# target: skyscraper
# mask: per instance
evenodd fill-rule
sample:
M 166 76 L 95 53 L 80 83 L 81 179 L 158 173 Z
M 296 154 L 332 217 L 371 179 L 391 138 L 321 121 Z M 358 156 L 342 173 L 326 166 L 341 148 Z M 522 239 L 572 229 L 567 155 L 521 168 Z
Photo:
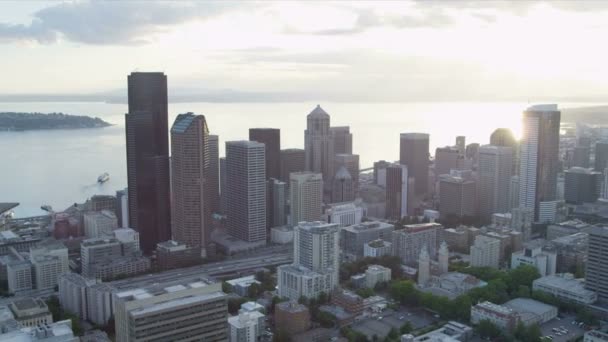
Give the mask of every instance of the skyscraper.
M 453 171 L 448 175 L 442 175 L 440 179 L 439 192 L 439 208 L 440 218 L 445 219 L 454 216 L 459 218 L 466 217 L 473 217 L 477 215 L 477 186 L 475 182 L 470 176 L 458 171 Z
M 323 191 L 323 176 L 319 173 L 307 172 L 290 173 L 290 219 L 291 225 L 296 226 L 299 222 L 308 221 L 318 221 L 321 217 L 322 213 Z
M 588 257 L 586 265 L 585 282 L 587 289 L 597 292 L 600 301 L 608 301 L 608 258 L 605 251 L 608 250 L 608 227 L 602 226 L 593 226 L 589 232 Z
M 332 136 L 329 129 L 330 125 L 330 116 L 318 105 L 307 117 L 307 128 L 305 131 L 305 166 L 307 171 L 322 173 L 324 179 L 329 181 L 334 177 L 334 146 Z
M 207 177 L 210 172 L 209 131 L 207 123 L 204 116 L 191 113 L 178 115 L 171 129 L 171 150 L 172 218 L 173 222 L 172 231 L 173 239 L 188 246 L 200 248 L 202 253 L 210 241 L 211 221 L 210 197 L 207 191 L 211 191 L 207 183 Z
M 407 209 L 408 207 L 408 173 L 409 169 L 405 165 L 394 164 L 386 168 L 386 215 L 388 219 L 399 220 L 408 215 Z
M 457 136 L 456 138 L 456 142 L 455 146 L 457 149 L 460 155 L 464 156 L 466 149 L 466 137 L 464 136 Z
M 555 105 L 537 105 L 529 108 L 524 112 L 523 121 L 523 129 L 520 150 L 520 168 L 519 181 L 520 185 L 519 200 L 520 207 L 532 209 L 534 220 L 538 219 L 540 202 L 556 201 L 557 183 L 557 176 L 559 165 L 558 157 L 559 145 L 560 113 Z
M 565 190 L 564 195 L 566 203 L 574 204 L 591 203 L 595 202 L 599 198 L 601 191 L 601 185 L 603 178 L 603 174 L 592 169 L 577 167 L 573 167 L 564 172 L 565 180 Z
M 219 137 L 216 135 L 209 135 L 208 139 L 209 165 L 209 171 L 205 177 L 206 179 L 209 209 L 211 213 L 220 213 L 220 182 L 219 149 Z
M 224 216 L 227 212 L 227 187 L 226 164 L 226 159 L 226 157 L 219 158 L 219 165 L 220 187 L 220 211 Z
M 334 142 L 334 150 L 335 154 L 352 154 L 353 149 L 352 148 L 353 141 L 353 137 L 350 131 L 350 126 L 337 126 L 335 127 L 330 127 L 330 131 Z
M 400 136 L 400 164 L 408 166 L 409 177 L 414 178 L 415 184 L 415 191 L 416 195 L 426 195 L 428 191 L 428 176 L 429 154 L 429 135 L 424 133 L 402 133 Z
M 331 199 L 332 203 L 336 203 L 353 201 L 355 199 L 355 195 L 354 182 L 350 174 L 347 169 L 342 165 L 338 170 L 332 182 L 332 192 Z
M 517 142 L 511 130 L 507 128 L 498 128 L 490 135 L 490 145 L 499 146 L 504 146 L 513 148 L 515 151 L 516 145 L 517 147 Z
M 492 213 L 505 213 L 510 211 L 511 207 L 509 201 L 509 191 L 512 174 L 513 156 L 513 151 L 511 147 L 484 145 L 479 148 L 478 175 L 478 189 L 477 193 L 478 197 L 480 218 L 485 222 L 490 222 Z
M 287 215 L 286 209 L 287 201 L 287 183 L 272 178 L 267 181 L 267 228 L 283 226 L 287 223 L 286 217 Z M 271 234 L 267 231 L 268 237 Z
M 251 141 L 231 141 L 226 143 L 226 185 L 227 217 L 227 227 L 229 234 L 239 239 L 250 242 L 266 242 L 266 186 L 265 163 L 265 147 L 263 143 Z
M 285 149 L 281 150 L 280 155 L 280 180 L 284 182 L 289 182 L 289 178 L 290 173 L 295 172 L 299 172 L 306 171 L 305 156 L 305 151 L 302 149 Z
M 435 155 L 435 175 L 438 179 L 438 176 L 444 174 L 449 174 L 451 169 L 457 169 L 459 165 L 459 159 L 464 156 L 464 152 L 461 154 L 458 147 L 447 146 L 445 147 L 440 147 L 436 148 Z
M 336 154 L 334 161 L 334 171 L 337 172 L 341 167 L 345 167 L 353 180 L 355 188 L 355 192 L 357 191 L 359 182 L 360 165 L 359 164 L 359 155 L 353 154 Z
M 152 252 L 158 242 L 167 240 L 171 237 L 169 161 L 167 79 L 164 73 L 150 72 L 151 73 L 135 72 L 128 75 L 128 112 L 125 116 L 128 193 L 129 191 L 129 218 L 131 227 L 139 231 L 141 238 L 141 246 L 144 252 L 148 254 Z
M 608 167 L 608 141 L 602 141 L 595 144 L 595 171 L 602 172 L 603 172 L 606 167 Z
M 249 141 L 256 141 L 265 144 L 266 160 L 266 175 L 268 179 L 273 178 L 278 179 L 280 176 L 280 154 L 281 150 L 280 135 L 280 129 L 272 128 L 249 128 Z

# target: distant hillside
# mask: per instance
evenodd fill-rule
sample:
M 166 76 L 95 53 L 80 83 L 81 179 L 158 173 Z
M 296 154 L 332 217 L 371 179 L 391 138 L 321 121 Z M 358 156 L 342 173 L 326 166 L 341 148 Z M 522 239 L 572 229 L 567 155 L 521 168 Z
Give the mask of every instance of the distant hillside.
M 562 109 L 562 122 L 568 122 L 572 123 L 579 122 L 591 124 L 601 124 L 608 125 L 608 105 L 604 106 L 585 107 L 577 108 L 570 108 Z
M 0 131 L 17 131 L 40 130 L 67 129 L 90 128 L 98 128 L 110 126 L 110 124 L 97 117 L 93 118 L 88 116 L 70 115 L 59 113 L 51 113 L 49 114 L 37 113 L 1 112 L 0 113 Z

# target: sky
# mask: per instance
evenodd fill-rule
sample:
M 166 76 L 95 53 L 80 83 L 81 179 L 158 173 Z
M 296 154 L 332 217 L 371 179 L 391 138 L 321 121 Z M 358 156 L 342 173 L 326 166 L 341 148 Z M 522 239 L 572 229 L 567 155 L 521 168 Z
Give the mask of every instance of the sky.
M 174 100 L 245 101 L 278 101 L 321 100 L 354 102 L 361 101 L 509 101 L 601 102 L 608 91 L 608 49 L 605 41 L 608 34 L 608 2 L 600 1 L 462 1 L 327 2 L 266 1 L 226 2 L 179 1 L 173 2 L 102 1 L 0 2 L 0 100 L 43 98 L 124 100 L 127 75 L 133 71 L 163 71 L 168 75 L 170 94 Z

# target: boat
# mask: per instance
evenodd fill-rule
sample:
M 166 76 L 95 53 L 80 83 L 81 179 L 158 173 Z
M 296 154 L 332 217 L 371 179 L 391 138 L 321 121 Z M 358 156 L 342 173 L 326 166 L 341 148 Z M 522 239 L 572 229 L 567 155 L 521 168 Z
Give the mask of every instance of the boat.
M 101 184 L 104 183 L 110 179 L 109 174 L 107 172 L 102 174 L 98 177 L 97 182 Z
M 42 204 L 41 209 L 48 212 L 52 212 L 53 211 L 51 206 L 49 205 L 43 205 Z

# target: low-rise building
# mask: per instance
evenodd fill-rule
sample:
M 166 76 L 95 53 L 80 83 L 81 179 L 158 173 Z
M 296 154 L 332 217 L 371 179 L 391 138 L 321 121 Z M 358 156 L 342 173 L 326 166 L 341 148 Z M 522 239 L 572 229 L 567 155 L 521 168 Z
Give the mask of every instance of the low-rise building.
M 580 220 L 576 219 L 562 222 L 561 223 L 551 224 L 547 226 L 547 240 L 553 240 L 557 238 L 578 233 L 581 232 L 588 233 L 591 226 Z
M 112 234 L 112 231 L 118 227 L 118 221 L 115 213 L 109 210 L 103 210 L 101 211 L 94 211 L 88 212 L 84 214 L 84 226 L 85 234 L 87 238 L 96 238 L 101 237 Z
M 345 227 L 340 230 L 340 244 L 342 251 L 343 259 L 348 260 L 356 260 L 364 256 L 364 245 L 369 242 L 380 239 L 389 241 L 391 238 L 391 233 L 394 229 L 394 225 L 383 222 L 377 221 L 369 221 Z
M 491 322 L 500 328 L 505 330 L 512 331 L 517 325 L 519 321 L 519 315 L 511 308 L 486 301 L 471 307 L 471 323 L 478 324 L 482 321 L 487 320 Z
M 364 244 L 364 257 L 375 257 L 375 258 L 384 256 L 391 255 L 392 251 L 392 243 L 381 239 L 377 239 Z
M 258 341 L 264 331 L 264 314 L 257 311 L 249 312 L 240 313 L 236 316 L 228 317 L 229 332 L 229 342 L 254 342 Z
M 15 318 L 22 326 L 29 327 L 34 327 L 53 323 L 52 316 L 46 304 L 42 299 L 27 298 L 24 298 L 13 301 L 9 306 Z
M 323 292 L 330 293 L 337 285 L 332 273 L 321 273 L 313 271 L 301 266 L 291 265 L 286 265 L 278 268 L 277 276 L 280 296 L 288 298 L 292 300 L 298 300 L 303 296 L 309 298 L 317 298 Z
M 593 304 L 597 299 L 597 294 L 590 290 L 586 289 L 582 280 L 575 279 L 571 274 L 557 274 L 539 278 L 533 281 L 533 290 L 545 292 L 555 296 L 563 300 L 574 302 L 583 305 Z
M 471 275 L 457 272 L 449 272 L 436 276 L 432 276 L 426 286 L 420 289 L 423 291 L 432 293 L 438 296 L 443 296 L 452 299 L 464 294 L 475 288 L 486 286 L 487 283 Z
M 8 263 L 6 267 L 7 271 L 8 289 L 10 293 L 16 293 L 33 289 L 34 285 L 32 274 L 32 265 L 30 261 L 22 259 Z
M 311 324 L 310 317 L 310 313 L 307 307 L 294 301 L 287 301 L 275 305 L 275 311 L 274 315 L 275 319 L 275 324 L 278 328 L 283 330 L 290 335 L 293 335 L 301 333 L 310 329 Z
M 401 342 L 446 342 L 467 341 L 473 337 L 473 331 L 472 327 L 453 321 L 450 321 L 442 327 L 422 335 L 414 336 L 410 334 L 402 335 Z
M 72 320 L 64 320 L 58 322 L 32 327 L 25 327 L 9 331 L 0 335 L 0 340 L 6 341 L 33 342 L 78 342 L 82 340 L 72 332 Z
M 343 289 L 336 289 L 332 294 L 331 299 L 331 303 L 342 308 L 349 313 L 353 314 L 358 315 L 362 313 L 364 308 L 363 303 L 364 301 L 362 297 L 351 291 Z
M 244 297 L 248 296 L 249 287 L 253 284 L 261 284 L 257 279 L 256 281 L 255 275 L 251 275 L 244 277 L 238 278 L 226 281 L 227 283 L 231 285 L 233 292 L 240 296 Z
M 600 330 L 590 330 L 592 331 L 587 331 L 584 335 L 584 337 L 583 342 L 608 342 L 608 332 Z
M 338 223 L 341 227 L 345 227 L 359 224 L 365 215 L 365 209 L 361 201 L 356 201 L 354 202 L 349 202 L 337 203 L 329 204 L 325 210 L 324 214 L 328 223 Z
M 201 248 L 190 247 L 185 244 L 172 240 L 157 243 L 156 254 L 157 269 L 166 270 L 191 266 L 195 265 L 201 262 Z
M 526 325 L 539 324 L 539 325 L 554 319 L 558 313 L 558 308 L 529 298 L 515 298 L 505 303 L 503 306 L 509 308 L 518 313 L 521 322 Z
M 470 247 L 470 252 L 471 260 L 470 265 L 474 267 L 489 267 L 498 268 L 500 265 L 500 240 L 484 235 L 476 236 L 474 245 Z
M 540 275 L 543 276 L 552 275 L 556 273 L 557 254 L 552 251 L 545 250 L 540 246 L 533 242 L 521 251 L 512 253 L 511 260 L 511 268 L 514 269 L 522 265 L 528 265 L 536 267 Z
M 366 287 L 373 289 L 378 283 L 383 283 L 391 281 L 391 269 L 380 265 L 369 265 L 365 273 L 366 279 Z
M 280 244 L 284 244 L 293 243 L 294 233 L 293 227 L 287 226 L 278 226 L 280 227 L 275 227 L 271 228 L 271 242 L 273 243 Z
M 87 319 L 87 288 L 95 283 L 95 280 L 91 279 L 87 279 L 76 273 L 65 273 L 60 276 L 58 282 L 59 300 L 62 307 L 82 319 Z

